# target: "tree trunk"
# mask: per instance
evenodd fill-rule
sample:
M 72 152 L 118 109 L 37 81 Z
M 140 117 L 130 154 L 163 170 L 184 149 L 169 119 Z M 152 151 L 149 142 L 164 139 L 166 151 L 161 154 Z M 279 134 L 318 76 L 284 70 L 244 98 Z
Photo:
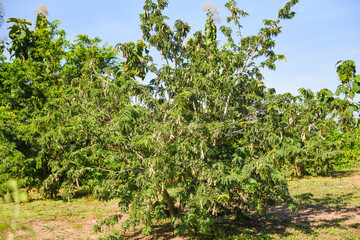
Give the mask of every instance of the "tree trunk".
M 163 196 L 166 201 L 167 205 L 168 206 L 171 218 L 174 218 L 176 214 L 175 207 L 166 189 L 164 188 L 163 187 L 162 194 Z

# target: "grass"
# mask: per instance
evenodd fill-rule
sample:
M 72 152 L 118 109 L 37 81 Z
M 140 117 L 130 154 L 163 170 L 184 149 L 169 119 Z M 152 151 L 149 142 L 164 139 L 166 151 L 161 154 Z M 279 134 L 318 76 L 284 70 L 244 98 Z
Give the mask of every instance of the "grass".
M 86 239 L 92 236 L 101 236 L 98 234 L 94 234 L 92 229 L 97 220 L 112 214 L 117 211 L 117 204 L 116 200 L 105 202 L 101 202 L 90 196 L 80 198 L 69 202 L 61 200 L 33 200 L 29 202 L 21 204 L 20 209 L 21 209 L 19 218 L 15 220 L 18 224 L 29 226 L 38 234 L 38 238 L 41 233 L 46 233 L 42 239 L 65 239 L 72 236 L 79 236 L 74 239 Z M 6 203 L 2 202 L 0 205 L 0 223 L 12 216 L 13 204 Z M 25 239 L 29 238 L 26 232 L 20 231 L 16 239 Z M 0 240 L 6 237 L 0 234 Z
M 269 239 L 360 239 L 360 169 L 353 169 L 335 172 L 330 177 L 310 177 L 289 181 L 289 190 L 295 200 L 299 205 L 299 211 L 295 213 L 288 211 L 285 207 L 279 206 L 270 210 L 267 214 L 259 216 L 255 219 L 255 223 L 253 229 L 257 230 L 262 229 L 266 229 L 265 233 L 269 236 Z M 259 238 L 261 239 L 262 234 L 252 234 Z
M 79 199 L 74 199 L 71 203 L 60 200 L 36 200 L 21 204 L 21 213 L 23 218 L 30 222 L 38 220 L 43 221 L 63 220 L 64 218 L 68 219 L 69 218 L 81 219 L 102 217 L 106 213 L 113 211 L 113 210 L 109 204 L 110 203 L 102 203 L 92 198 L 83 198 Z M 12 210 L 12 204 L 2 204 L 3 212 L 5 214 L 10 214 Z M 112 201 L 110 205 L 116 202 Z
M 238 239 L 354 239 L 360 239 L 360 168 L 334 172 L 328 177 L 308 177 L 289 181 L 289 190 L 299 206 L 299 212 L 291 212 L 284 206 L 277 206 L 269 209 L 267 214 L 252 214 L 249 221 L 237 222 L 227 219 L 218 223 L 219 234 L 215 236 L 197 236 L 205 238 L 237 240 Z M 101 234 L 94 234 L 91 227 L 101 218 L 116 213 L 117 209 L 116 200 L 104 203 L 98 201 L 90 196 L 81 198 L 75 199 L 70 203 L 60 200 L 35 200 L 21 204 L 21 217 L 17 221 L 33 228 L 37 235 L 37 239 L 93 239 L 111 233 L 111 228 Z M 172 228 L 168 222 L 162 222 L 155 226 L 152 235 L 147 239 L 172 239 Z M 11 215 L 13 204 L 0 203 L 0 221 Z M 143 239 L 140 231 L 135 230 L 122 237 L 126 239 Z M 27 233 L 20 231 L 16 239 L 29 239 Z M 0 239 L 5 237 L 4 235 L 0 235 Z
M 346 171 L 347 170 L 335 172 L 329 177 L 319 177 L 315 178 L 313 177 L 295 180 L 289 182 L 289 189 L 292 194 L 299 202 L 304 203 L 308 203 L 312 204 L 317 203 L 321 204 L 322 207 L 328 207 L 335 208 L 333 207 L 353 206 L 358 205 L 360 200 L 360 195 L 358 194 L 360 189 L 360 176 L 360 169 L 354 169 Z

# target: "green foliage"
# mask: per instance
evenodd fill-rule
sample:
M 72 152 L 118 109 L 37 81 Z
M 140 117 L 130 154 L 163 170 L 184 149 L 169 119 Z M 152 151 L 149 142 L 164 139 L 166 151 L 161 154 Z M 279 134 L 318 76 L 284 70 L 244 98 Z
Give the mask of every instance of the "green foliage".
M 355 62 L 351 60 L 341 61 L 341 60 L 337 62 L 337 72 L 341 83 L 338 87 L 336 91 L 336 95 L 339 95 L 341 93 L 345 94 L 345 97 L 349 97 L 352 101 L 354 98 L 356 93 L 360 93 L 360 75 L 356 75 L 356 69 Z M 354 105 L 348 110 L 348 111 L 352 112 L 356 110 L 358 111 L 358 107 Z
M 12 18 L 7 21 L 15 23 L 10 28 L 9 36 L 11 40 L 9 51 L 14 59 L 11 63 L 3 61 L 0 64 L 2 69 L 0 77 L 1 124 L 0 127 L 1 148 L 6 150 L 1 153 L 2 163 L 0 167 L 1 177 L 1 181 L 11 178 L 16 178 L 25 185 L 39 186 L 44 178 L 48 177 L 49 169 L 49 160 L 39 155 L 43 146 L 40 141 L 41 137 L 50 127 L 47 121 L 51 112 L 49 112 L 46 106 L 49 100 L 61 96 L 58 88 L 60 84 L 59 74 L 64 53 L 65 37 L 64 31 L 57 30 L 57 21 L 50 23 L 43 14 L 39 14 L 36 21 L 35 30 L 31 31 L 27 26 L 32 24 L 29 21 Z
M 100 221 L 95 225 L 93 226 L 94 232 L 101 232 L 103 226 L 111 227 L 118 223 L 119 218 L 123 217 L 122 216 L 118 214 L 114 214 L 116 215 L 112 215 Z
M 266 120 L 259 126 L 271 126 L 267 129 L 263 127 L 261 133 L 263 140 L 260 144 L 263 148 L 264 153 L 281 169 L 288 175 L 298 176 L 309 175 L 319 175 L 326 174 L 333 169 L 337 164 L 335 157 L 338 153 L 337 146 L 332 140 L 332 136 L 339 132 L 341 121 L 340 116 L 340 112 L 346 109 L 341 109 L 337 110 L 336 107 L 341 100 L 333 98 L 331 91 L 327 89 L 323 89 L 316 94 L 307 89 L 299 89 L 300 95 L 295 97 L 290 94 L 268 94 Z
M 344 99 L 336 98 L 330 90 L 324 88 L 315 94 L 309 90 L 303 89 L 299 89 L 300 96 L 293 96 L 289 93 L 277 95 L 274 90 L 268 89 L 266 104 L 268 104 L 266 114 L 266 122 L 261 122 L 261 126 L 272 126 L 269 128 L 262 127 L 261 135 L 265 135 L 258 145 L 262 146 L 263 150 L 274 163 L 288 175 L 298 176 L 309 175 L 325 175 L 336 168 L 353 165 L 358 159 L 356 138 L 358 138 L 358 121 L 355 116 L 358 111 L 358 104 L 348 101 L 346 95 Z M 339 65 L 337 70 L 340 78 L 343 84 L 338 88 L 349 89 L 344 84 L 353 83 L 356 81 L 356 73 L 354 61 L 348 60 L 343 65 Z M 351 94 L 351 99 L 355 96 Z
M 360 134 L 359 129 L 357 126 L 353 131 L 349 131 L 344 133 L 339 132 L 334 134 L 329 140 L 329 142 L 336 146 L 337 151 L 338 155 L 334 156 L 336 163 L 337 168 L 339 169 L 348 168 L 356 166 L 359 162 L 360 150 Z

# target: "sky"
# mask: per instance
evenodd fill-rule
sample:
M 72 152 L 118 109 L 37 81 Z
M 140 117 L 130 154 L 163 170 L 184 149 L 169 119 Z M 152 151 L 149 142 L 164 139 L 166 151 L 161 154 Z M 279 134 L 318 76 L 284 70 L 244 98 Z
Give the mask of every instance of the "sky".
M 264 70 L 265 83 L 268 88 L 275 88 L 278 93 L 289 92 L 296 95 L 299 88 L 306 88 L 315 91 L 325 88 L 335 91 L 339 84 L 335 64 L 340 60 L 354 60 L 360 71 L 360 0 L 300 0 L 293 10 L 297 13 L 294 19 L 284 21 L 282 32 L 276 39 L 275 53 L 284 54 L 287 60 L 279 62 L 275 71 Z M 97 36 L 111 45 L 141 39 L 139 14 L 143 13 L 142 7 L 145 0 L 104 0 L 100 1 L 88 0 L 64 0 L 60 1 L 50 0 L 1 0 L 5 13 L 5 20 L 11 17 L 24 18 L 34 22 L 36 17 L 35 11 L 40 4 L 44 4 L 48 11 L 49 20 L 61 19 L 60 29 L 65 29 L 68 39 L 75 39 L 77 34 L 84 34 L 93 37 Z M 238 7 L 249 13 L 250 16 L 242 20 L 242 31 L 244 35 L 256 34 L 261 27 L 263 19 L 276 19 L 278 10 L 286 4 L 287 0 L 237 0 Z M 171 0 L 169 5 L 164 14 L 170 17 L 169 24 L 180 18 L 192 26 L 192 33 L 199 30 L 203 30 L 206 14 L 203 10 L 204 4 L 210 1 L 204 0 Z M 217 6 L 221 20 L 218 25 L 226 25 L 226 19 L 228 12 L 224 6 L 225 0 L 214 0 L 209 2 Z M 0 29 L 0 36 L 7 36 L 9 25 L 5 23 Z

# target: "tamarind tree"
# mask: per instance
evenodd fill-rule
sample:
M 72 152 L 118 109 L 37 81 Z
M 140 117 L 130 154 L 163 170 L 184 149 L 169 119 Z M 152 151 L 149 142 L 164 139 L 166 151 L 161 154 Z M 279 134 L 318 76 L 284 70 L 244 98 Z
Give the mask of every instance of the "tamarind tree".
M 177 19 L 171 28 L 162 12 L 168 5 L 167 1 L 160 0 L 156 2 L 147 0 L 144 6 L 144 13 L 140 15 L 143 40 L 136 44 L 118 44 L 126 60 L 126 67 L 118 77 L 122 86 L 131 80 L 132 87 L 129 91 L 136 100 L 130 107 L 131 111 L 126 113 L 126 122 L 122 123 L 121 131 L 114 129 L 114 133 L 122 139 L 121 143 L 115 144 L 108 142 L 110 138 L 102 138 L 105 143 L 118 151 L 110 151 L 122 164 L 116 176 L 112 178 L 107 187 L 98 190 L 105 192 L 105 197 L 114 192 L 120 199 L 119 205 L 123 212 L 129 212 L 129 218 L 122 223 L 125 228 L 139 224 L 144 224 L 144 233 L 149 232 L 152 220 L 170 217 L 178 232 L 209 231 L 216 216 L 227 214 L 242 216 L 252 209 L 264 211 L 267 205 L 282 201 L 292 204 L 284 177 L 264 155 L 248 142 L 247 136 L 251 134 L 255 139 L 259 120 L 264 117 L 265 88 L 261 68 L 275 69 L 275 62 L 285 58 L 273 52 L 275 44 L 274 38 L 281 32 L 280 22 L 285 19 L 291 19 L 296 14 L 290 10 L 298 1 L 290 1 L 279 12 L 277 20 L 264 20 L 264 26 L 255 36 L 242 36 L 240 20 L 248 14 L 237 8 L 235 1 L 229 1 L 226 6 L 230 13 L 227 21 L 237 26 L 238 33 L 234 34 L 232 28 L 225 26 L 218 28 L 228 41 L 220 46 L 218 38 L 218 29 L 214 22 L 212 11 L 208 12 L 204 32 L 199 31 L 188 37 L 190 25 Z M 155 64 L 146 48 L 155 48 L 163 60 L 163 65 Z M 138 85 L 136 79 L 141 79 L 143 72 L 155 76 L 148 85 Z M 104 115 L 100 119 L 108 119 L 108 125 L 118 126 L 114 118 Z

